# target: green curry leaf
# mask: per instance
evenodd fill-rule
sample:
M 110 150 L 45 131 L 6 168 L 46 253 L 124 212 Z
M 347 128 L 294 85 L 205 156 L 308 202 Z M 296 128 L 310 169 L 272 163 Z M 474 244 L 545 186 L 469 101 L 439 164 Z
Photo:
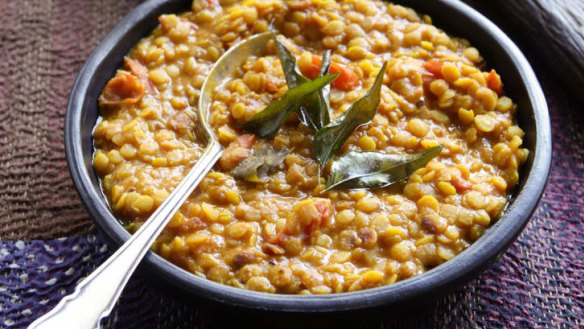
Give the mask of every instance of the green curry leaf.
M 326 85 L 319 92 L 309 96 L 296 110 L 297 115 L 302 124 L 316 131 L 330 122 L 329 109 L 330 107 L 329 102 L 330 86 Z M 310 80 L 301 74 L 297 68 L 295 58 L 285 46 L 279 41 L 274 33 L 272 34 L 275 46 L 283 71 L 287 83 L 289 88 L 293 88 Z M 323 55 L 319 77 L 324 76 L 329 73 L 330 63 L 330 51 L 326 51 Z
M 347 111 L 343 115 L 333 122 L 317 131 L 313 144 L 313 150 L 317 159 L 321 166 L 325 166 L 329 159 L 340 149 L 356 128 L 371 121 L 375 114 L 380 101 L 381 89 L 386 68 L 388 62 L 385 62 L 379 72 L 372 87 L 367 92 L 364 96 L 351 105 Z
M 280 165 L 284 160 L 289 151 L 285 149 L 275 149 L 267 143 L 262 142 L 255 145 L 253 151 L 253 155 L 243 161 L 231 171 L 231 175 L 242 180 L 250 182 L 264 182 L 269 172 L 274 168 Z
M 256 114 L 241 126 L 242 129 L 252 132 L 263 138 L 272 138 L 289 115 L 293 111 L 309 96 L 332 82 L 339 74 L 335 73 L 318 78 L 314 80 L 310 80 L 288 90 L 282 98 L 269 104 L 266 108 Z
M 307 107 L 310 108 L 316 109 L 309 112 L 315 114 L 318 123 L 317 130 L 329 124 L 330 122 L 330 116 L 329 112 L 330 106 L 330 92 L 331 88 L 330 84 L 323 87 L 318 93 L 315 98 L 314 95 L 310 98 L 309 98 Z M 331 50 L 327 50 L 323 53 L 319 77 L 324 76 L 329 73 L 331 65 Z
M 414 172 L 418 169 L 424 166 L 432 159 L 440 154 L 443 146 L 439 145 L 415 154 L 388 154 L 376 152 L 358 152 L 352 151 L 338 158 L 332 163 L 329 175 L 327 181 L 327 187 L 325 191 L 333 189 L 346 188 L 350 189 L 367 188 L 381 188 L 386 187 L 396 182 L 406 179 Z
M 299 84 L 303 82 L 308 81 L 308 79 L 299 73 L 296 68 L 296 59 L 284 45 L 277 39 L 276 34 L 272 32 L 272 34 L 278 56 L 280 60 L 284 75 L 289 88 L 294 88 Z

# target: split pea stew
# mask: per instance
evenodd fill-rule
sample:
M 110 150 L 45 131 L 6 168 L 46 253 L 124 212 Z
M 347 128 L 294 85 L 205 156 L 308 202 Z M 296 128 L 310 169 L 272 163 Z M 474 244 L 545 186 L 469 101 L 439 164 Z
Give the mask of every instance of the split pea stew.
M 235 287 L 270 293 L 299 294 L 341 293 L 391 284 L 420 274 L 442 264 L 466 249 L 501 217 L 528 151 L 522 147 L 523 130 L 515 124 L 516 104 L 506 96 L 501 78 L 466 40 L 451 36 L 433 25 L 431 18 L 399 5 L 377 0 L 347 0 L 338 2 L 321 0 L 195 0 L 189 13 L 160 15 L 160 25 L 125 57 L 124 65 L 106 85 L 99 100 L 100 116 L 93 133 L 95 148 L 93 162 L 112 210 L 131 233 L 136 230 L 168 196 L 202 154 L 205 144 L 196 134 L 196 107 L 201 87 L 212 66 L 227 49 L 253 35 L 270 31 L 275 35 L 262 56 L 248 58 L 231 78 L 215 90 L 210 110 L 210 124 L 226 150 L 221 159 L 177 213 L 151 248 L 163 257 L 198 276 Z M 315 92 L 305 91 L 318 84 Z

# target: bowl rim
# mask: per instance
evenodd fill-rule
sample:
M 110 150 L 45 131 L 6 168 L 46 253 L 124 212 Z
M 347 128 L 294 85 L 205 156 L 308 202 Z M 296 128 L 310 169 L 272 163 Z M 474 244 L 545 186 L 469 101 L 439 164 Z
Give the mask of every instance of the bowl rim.
M 325 295 L 290 295 L 261 293 L 228 286 L 195 276 L 149 251 L 142 262 L 144 268 L 159 278 L 188 293 L 208 298 L 214 301 L 241 307 L 267 311 L 300 312 L 336 312 L 362 309 L 391 304 L 412 302 L 421 297 L 430 298 L 429 294 L 439 294 L 451 290 L 461 282 L 466 282 L 493 262 L 519 235 L 529 220 L 537 205 L 545 187 L 551 163 L 551 131 L 548 110 L 544 95 L 534 72 L 527 60 L 516 45 L 493 23 L 463 2 L 455 0 L 435 0 L 475 22 L 482 30 L 500 43 L 523 79 L 533 110 L 536 132 L 532 167 L 527 175 L 523 188 L 518 192 L 500 220 L 488 229 L 481 238 L 460 254 L 445 263 L 422 274 L 390 285 L 353 292 Z M 146 18 L 149 13 L 168 4 L 166 0 L 148 0 L 131 11 L 99 44 L 93 51 L 77 76 L 72 89 L 65 118 L 65 149 L 70 172 L 75 186 L 84 205 L 93 221 L 116 245 L 120 245 L 131 236 L 112 215 L 100 191 L 94 189 L 88 172 L 83 161 L 84 157 L 80 135 L 84 99 L 88 91 L 89 83 L 112 46 L 130 30 L 134 24 Z

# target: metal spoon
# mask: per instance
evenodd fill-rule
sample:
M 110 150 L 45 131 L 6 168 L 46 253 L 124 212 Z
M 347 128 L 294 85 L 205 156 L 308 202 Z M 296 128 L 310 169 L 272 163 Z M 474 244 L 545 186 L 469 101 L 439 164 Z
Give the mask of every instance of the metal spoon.
M 202 87 L 197 110 L 199 129 L 198 135 L 207 142 L 207 147 L 199 160 L 170 195 L 130 239 L 123 244 L 119 249 L 90 275 L 78 284 L 74 292 L 61 300 L 55 308 L 32 323 L 28 328 L 53 329 L 71 328 L 82 329 L 100 328 L 100 320 L 110 313 L 130 277 L 154 241 L 180 207 L 218 160 L 223 152 L 223 148 L 214 134 L 208 123 L 209 108 L 213 91 L 239 68 L 248 57 L 262 55 L 272 34 L 268 32 L 253 36 L 233 47 L 223 54 L 212 68 Z

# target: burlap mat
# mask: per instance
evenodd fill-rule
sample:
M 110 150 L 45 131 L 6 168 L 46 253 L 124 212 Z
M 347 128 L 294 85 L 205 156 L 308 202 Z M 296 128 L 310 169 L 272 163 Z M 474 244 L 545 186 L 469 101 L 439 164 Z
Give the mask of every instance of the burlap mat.
M 96 44 L 131 8 L 138 4 L 138 0 L 69 1 L 65 0 L 0 0 L 0 239 L 30 238 L 48 238 L 87 231 L 91 225 L 71 182 L 66 164 L 63 141 L 63 119 L 70 90 L 76 74 Z
M 70 180 L 65 160 L 63 141 L 63 120 L 68 94 L 77 72 L 93 48 L 121 17 L 137 4 L 139 0 L 0 0 L 0 240 L 45 239 L 90 232 L 91 225 Z M 533 61 L 534 66 L 546 93 L 551 112 L 554 143 L 553 166 L 545 194 L 529 225 L 520 237 L 495 265 L 458 293 L 449 295 L 417 319 L 394 320 L 378 327 L 412 327 L 437 325 L 441 327 L 579 327 L 583 326 L 584 242 L 583 233 L 584 183 L 584 115 L 582 105 L 574 102 L 551 76 L 544 61 Z M 83 242 L 85 253 L 96 259 L 83 260 L 87 263 L 85 270 L 74 275 L 84 275 L 108 253 Z M 2 253 L 14 250 L 45 250 L 40 245 L 5 242 L 0 251 L 0 259 L 6 259 Z M 139 296 L 132 305 L 139 305 L 141 300 L 153 298 L 143 284 L 138 286 L 148 292 Z M 85 234 L 78 238 L 68 238 L 63 244 L 76 244 L 87 239 Z M 202 327 L 197 319 L 193 319 L 192 327 Z M 147 316 L 156 318 L 156 313 L 150 312 Z M 532 61 L 529 49 L 524 49 Z M 168 327 L 159 323 L 156 327 Z

